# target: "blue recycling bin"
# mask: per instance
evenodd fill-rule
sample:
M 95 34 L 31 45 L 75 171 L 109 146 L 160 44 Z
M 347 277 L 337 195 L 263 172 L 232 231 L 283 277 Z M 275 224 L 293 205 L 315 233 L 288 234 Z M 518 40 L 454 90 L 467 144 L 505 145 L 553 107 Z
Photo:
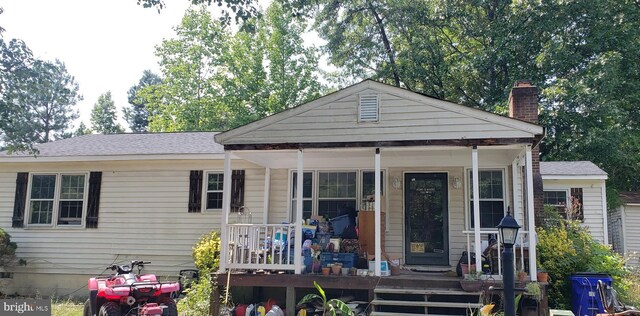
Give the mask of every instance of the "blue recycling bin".
M 598 294 L 597 287 L 599 279 L 611 287 L 613 279 L 609 275 L 596 273 L 590 273 L 586 272 L 582 273 L 572 274 L 570 278 L 572 287 L 572 310 L 575 316 L 594 316 L 599 313 L 605 313 L 603 304 Z

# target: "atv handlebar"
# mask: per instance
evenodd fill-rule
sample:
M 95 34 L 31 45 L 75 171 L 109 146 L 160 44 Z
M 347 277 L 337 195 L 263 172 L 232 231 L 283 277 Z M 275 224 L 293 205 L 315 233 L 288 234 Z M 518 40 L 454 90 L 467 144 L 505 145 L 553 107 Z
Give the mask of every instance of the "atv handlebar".
M 108 267 L 107 268 L 107 269 L 111 269 L 112 271 L 116 271 L 116 274 L 120 275 L 121 274 L 126 274 L 131 273 L 136 266 L 137 266 L 140 271 L 143 268 L 145 264 L 149 264 L 152 262 L 147 262 L 140 260 L 133 260 L 132 259 L 131 264 L 119 265 L 114 264 Z

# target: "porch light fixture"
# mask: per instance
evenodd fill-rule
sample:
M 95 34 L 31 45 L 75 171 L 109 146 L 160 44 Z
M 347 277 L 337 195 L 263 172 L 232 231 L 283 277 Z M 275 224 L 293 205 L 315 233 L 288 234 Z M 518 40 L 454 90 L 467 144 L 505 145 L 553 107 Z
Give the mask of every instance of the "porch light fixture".
M 513 217 L 512 217 L 509 212 L 507 214 L 501 221 L 497 227 L 498 228 L 502 238 L 502 241 L 505 247 L 513 247 L 516 241 L 518 231 L 521 227 Z
M 520 226 L 514 218 L 508 213 L 501 221 L 497 227 L 499 230 L 502 240 L 504 246 L 502 256 L 502 262 L 504 269 L 503 281 L 504 289 L 504 316 L 515 316 L 515 279 L 513 246 L 515 243 L 518 231 Z
M 455 189 L 460 189 L 462 185 L 461 184 L 461 179 L 458 177 L 454 177 L 452 181 L 452 187 Z
M 393 178 L 393 182 L 392 185 L 395 190 L 400 190 L 401 188 L 401 184 L 400 180 L 397 176 Z

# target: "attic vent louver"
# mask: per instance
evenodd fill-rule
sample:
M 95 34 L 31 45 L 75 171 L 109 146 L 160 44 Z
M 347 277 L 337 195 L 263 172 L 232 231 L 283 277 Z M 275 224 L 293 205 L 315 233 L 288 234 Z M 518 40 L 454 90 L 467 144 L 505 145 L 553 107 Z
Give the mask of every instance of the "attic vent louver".
M 364 122 L 375 122 L 379 121 L 379 99 L 377 95 L 366 95 L 360 96 L 359 111 L 359 121 Z

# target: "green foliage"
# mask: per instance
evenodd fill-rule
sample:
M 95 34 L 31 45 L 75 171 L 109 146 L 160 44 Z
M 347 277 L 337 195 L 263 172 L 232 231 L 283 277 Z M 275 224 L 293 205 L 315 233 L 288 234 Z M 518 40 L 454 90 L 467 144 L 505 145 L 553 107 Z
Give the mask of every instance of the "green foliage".
M 7 233 L 0 227 L 0 270 L 10 266 L 14 264 L 16 260 L 15 253 L 17 248 L 17 244 L 11 241 L 11 236 Z
M 208 234 L 203 235 L 193 247 L 193 256 L 195 264 L 199 271 L 199 279 L 197 283 L 192 283 L 191 287 L 187 290 L 186 295 L 183 299 L 178 302 L 178 308 L 181 312 L 181 315 L 193 316 L 208 315 L 209 309 L 210 297 L 214 281 L 211 280 L 211 273 L 217 271 L 219 267 L 220 237 L 217 232 L 213 231 Z
M 224 130 L 236 127 L 305 102 L 319 96 L 322 87 L 317 80 L 318 56 L 317 49 L 304 47 L 301 35 L 305 30 L 304 24 L 289 17 L 275 2 L 268 10 L 265 19 L 252 19 L 246 23 L 252 27 L 233 33 L 212 17 L 205 7 L 187 10 L 180 25 L 175 28 L 177 37 L 163 41 L 156 49 L 156 54 L 159 58 L 163 79 L 161 84 L 146 86 L 137 92 L 138 100 L 145 103 L 150 115 L 149 130 L 154 131 L 185 131 Z
M 193 256 L 195 264 L 199 271 L 204 272 L 213 272 L 217 271 L 219 267 L 220 239 L 219 233 L 213 231 L 208 234 L 202 236 L 198 242 L 193 246 Z
M 78 85 L 73 77 L 67 73 L 65 65 L 60 60 L 50 61 L 34 59 L 30 50 L 24 42 L 16 39 L 6 42 L 0 38 L 0 136 L 10 149 L 28 149 L 34 143 L 47 142 L 64 137 L 73 120 L 77 118 L 77 111 L 72 107 L 82 98 L 78 93 Z
M 80 136 L 90 134 L 92 133 L 91 129 L 87 127 L 84 123 L 85 122 L 81 122 L 76 130 L 73 134 L 72 136 Z
M 570 305 L 571 284 L 569 278 L 572 273 L 583 272 L 596 272 L 612 275 L 614 288 L 622 295 L 626 295 L 628 289 L 630 285 L 627 277 L 630 273 L 625 267 L 623 258 L 606 246 L 595 241 L 586 227 L 581 226 L 578 221 L 562 221 L 557 225 L 537 229 L 538 239 L 537 252 L 541 267 L 548 272 L 551 279 L 548 290 L 550 306 L 554 308 L 568 309 Z
M 107 90 L 107 92 L 99 96 L 98 100 L 95 104 L 91 114 L 91 119 L 92 129 L 98 133 L 105 134 L 110 134 L 121 133 L 125 130 L 117 123 L 117 117 L 115 104 L 112 99 L 111 92 Z
M 193 283 L 191 287 L 186 290 L 186 296 L 178 301 L 177 305 L 181 315 L 190 316 L 195 316 L 208 315 L 210 307 L 210 299 L 213 283 L 211 279 L 210 273 L 203 273 L 201 272 L 200 277 L 197 283 Z
M 341 315 L 347 315 L 351 316 L 355 315 L 353 311 L 342 301 L 338 299 L 333 299 L 327 300 L 325 293 L 321 286 L 314 280 L 314 284 L 319 294 L 308 294 L 303 297 L 298 303 L 298 305 L 306 304 L 315 300 L 320 300 L 322 304 L 323 310 L 322 315 L 327 315 L 336 316 L 339 311 Z
M 142 133 L 147 132 L 149 123 L 148 120 L 149 113 L 144 101 L 144 99 L 137 96 L 137 92 L 144 87 L 159 84 L 163 81 L 160 77 L 149 70 L 144 70 L 143 74 L 138 83 L 130 88 L 128 91 L 128 100 L 129 106 L 123 109 L 124 118 L 128 123 L 130 129 L 134 132 Z

